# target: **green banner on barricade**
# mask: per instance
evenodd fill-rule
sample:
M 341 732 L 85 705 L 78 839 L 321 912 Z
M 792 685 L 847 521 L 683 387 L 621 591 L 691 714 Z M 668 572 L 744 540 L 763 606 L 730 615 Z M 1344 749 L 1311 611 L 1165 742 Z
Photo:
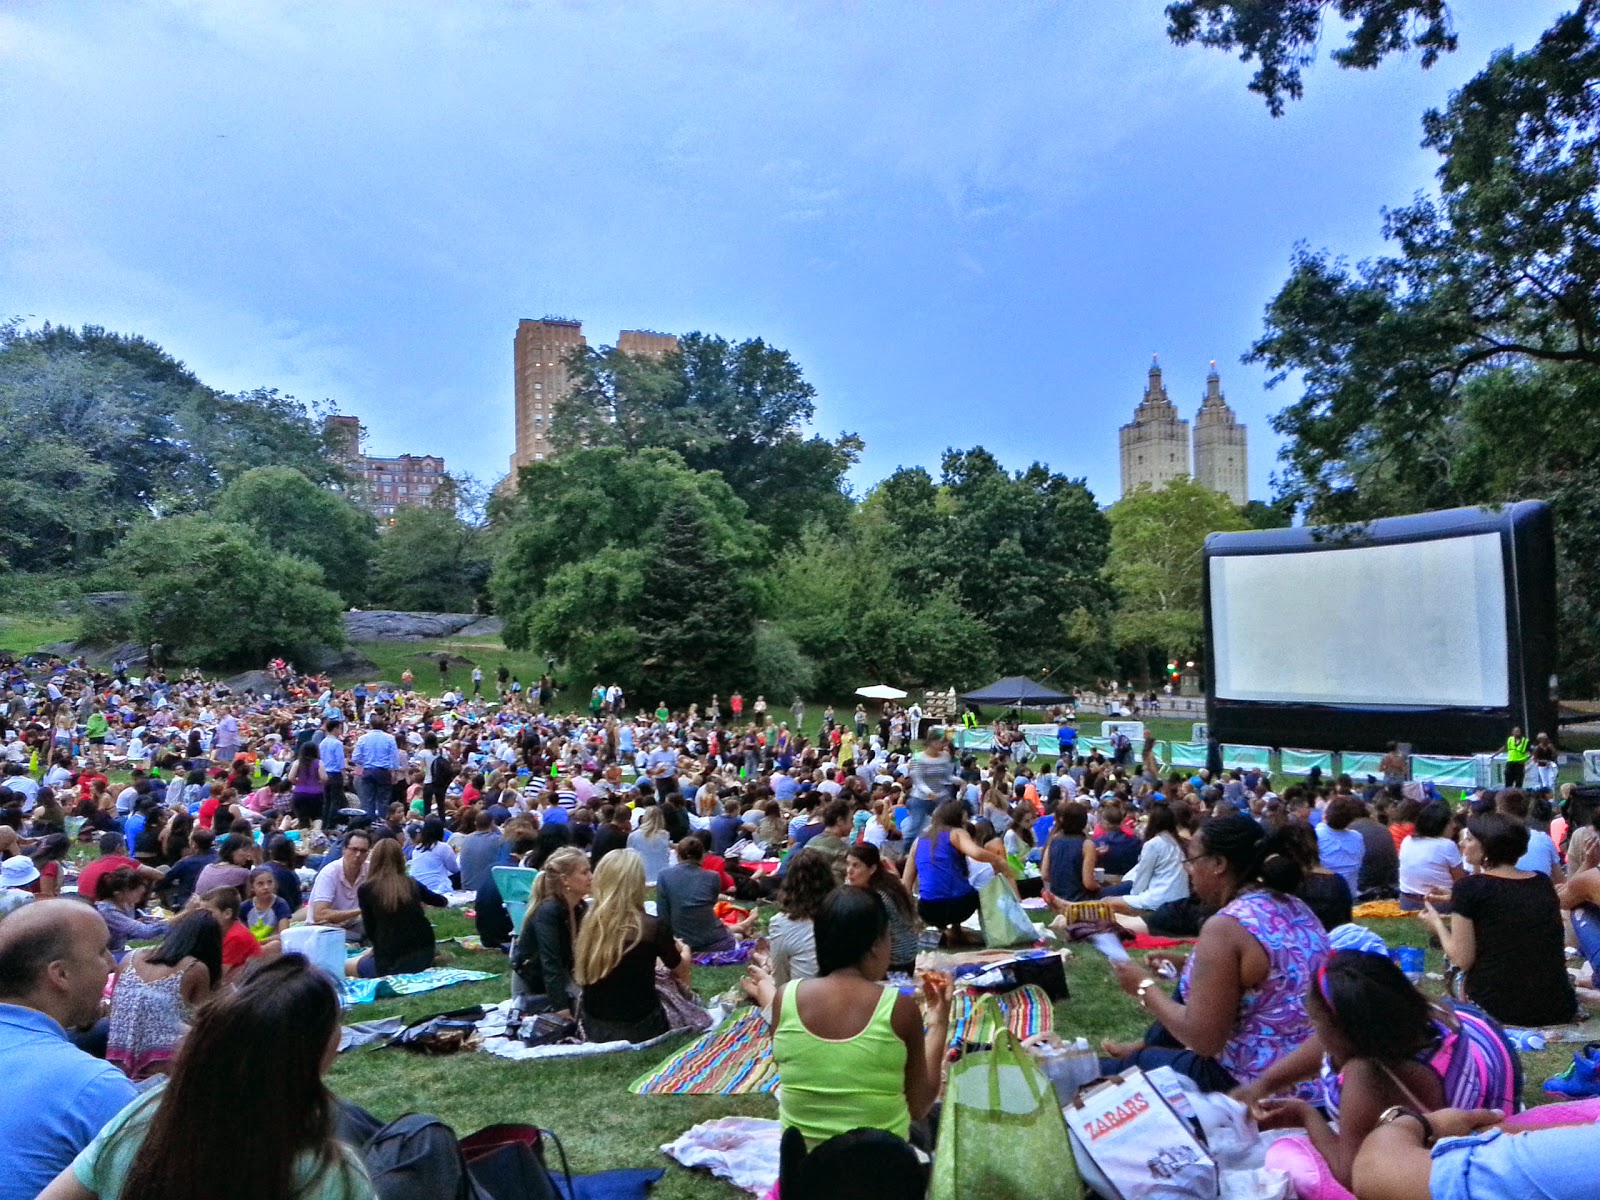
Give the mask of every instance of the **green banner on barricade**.
M 1205 767 L 1207 762 L 1208 748 L 1207 743 L 1195 742 L 1180 742 L 1174 741 L 1169 743 L 1170 753 L 1169 764 L 1174 767 L 1196 769 Z
M 1414 781 L 1456 788 L 1472 788 L 1477 785 L 1479 768 L 1477 759 L 1470 757 L 1450 757 L 1413 755 L 1410 759 L 1410 774 Z
M 1309 776 L 1313 768 L 1320 768 L 1323 776 L 1328 777 L 1333 774 L 1333 752 L 1305 750 L 1285 748 L 1281 752 L 1280 767 L 1282 774 L 1294 776 Z
M 962 728 L 954 731 L 954 744 L 957 749 L 965 751 L 982 752 L 992 751 L 994 744 L 994 735 L 991 729 L 970 729 Z
M 1103 738 L 1079 735 L 1078 741 L 1079 753 L 1085 755 L 1094 751 L 1098 751 L 1109 758 L 1111 751 L 1111 742 L 1109 738 Z
M 1379 776 L 1381 763 L 1384 756 L 1382 754 L 1351 752 L 1341 752 L 1340 761 L 1340 772 L 1348 775 L 1356 782 L 1361 782 L 1367 775 Z
M 1271 749 L 1265 746 L 1224 744 L 1220 748 L 1223 767 L 1227 769 L 1253 769 L 1266 770 L 1270 769 Z

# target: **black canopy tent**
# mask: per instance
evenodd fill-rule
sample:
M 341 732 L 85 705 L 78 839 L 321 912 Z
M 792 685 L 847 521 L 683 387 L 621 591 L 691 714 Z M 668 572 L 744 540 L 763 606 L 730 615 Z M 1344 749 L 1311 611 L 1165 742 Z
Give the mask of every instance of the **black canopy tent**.
M 1041 708 L 1068 702 L 1069 697 L 1025 677 L 1006 677 L 982 688 L 960 696 L 963 702 L 974 705 Z

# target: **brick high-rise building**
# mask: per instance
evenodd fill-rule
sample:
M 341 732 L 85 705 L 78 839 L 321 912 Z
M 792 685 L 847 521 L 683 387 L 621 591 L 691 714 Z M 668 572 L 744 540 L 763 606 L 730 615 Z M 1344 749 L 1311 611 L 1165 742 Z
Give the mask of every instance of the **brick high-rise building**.
M 1142 402 L 1136 408 L 1133 421 L 1120 428 L 1122 494 L 1127 495 L 1141 484 L 1147 483 L 1156 490 L 1177 476 L 1188 474 L 1190 469 L 1189 427 L 1169 400 L 1158 361 L 1153 354 Z
M 446 478 L 444 458 L 436 456 L 418 456 L 406 454 L 395 457 L 378 457 L 362 453 L 360 419 L 349 415 L 331 415 L 324 420 L 324 434 L 334 456 L 357 480 L 357 498 L 379 518 L 390 518 L 398 508 L 427 505 Z
M 572 386 L 565 367 L 565 356 L 575 348 L 587 345 L 580 321 L 546 316 L 543 320 L 521 319 L 514 340 L 515 448 L 510 460 L 510 486 L 514 487 L 517 472 L 521 467 L 547 459 L 554 451 L 548 437 L 556 408 L 569 393 Z M 634 354 L 663 355 L 677 348 L 676 336 L 640 330 L 621 330 L 616 343 L 618 349 Z
M 1193 426 L 1194 479 L 1201 485 L 1228 496 L 1235 505 L 1243 506 L 1248 499 L 1246 426 L 1238 423 L 1220 388 L 1220 380 L 1214 360 L 1207 377 L 1206 392 Z

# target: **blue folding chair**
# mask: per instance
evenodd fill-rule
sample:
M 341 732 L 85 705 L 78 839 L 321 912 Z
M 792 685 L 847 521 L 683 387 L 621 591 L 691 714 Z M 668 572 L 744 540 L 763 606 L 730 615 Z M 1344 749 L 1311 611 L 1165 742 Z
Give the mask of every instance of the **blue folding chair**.
M 534 883 L 539 873 L 536 869 L 510 866 L 493 866 L 492 877 L 500 893 L 513 927 L 514 935 L 521 930 L 532 895 Z

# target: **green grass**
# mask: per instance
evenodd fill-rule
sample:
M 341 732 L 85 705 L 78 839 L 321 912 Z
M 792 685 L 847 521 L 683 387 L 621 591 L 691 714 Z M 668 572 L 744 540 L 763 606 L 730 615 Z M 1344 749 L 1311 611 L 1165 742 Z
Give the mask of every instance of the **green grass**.
M 0 653 L 23 654 L 31 652 L 46 644 L 76 639 L 79 624 L 75 618 L 62 618 L 20 614 L 0 616 Z
M 577 1060 L 519 1062 L 471 1052 L 435 1059 L 392 1048 L 362 1048 L 341 1056 L 329 1077 L 335 1091 L 387 1120 L 408 1112 L 434 1112 L 463 1135 L 495 1122 L 530 1122 L 555 1130 L 565 1146 L 574 1171 L 584 1173 L 620 1167 L 663 1167 L 668 1172 L 652 1195 L 665 1200 L 732 1200 L 741 1192 L 705 1174 L 681 1169 L 658 1149 L 698 1122 L 728 1114 L 775 1118 L 777 1102 L 769 1096 L 634 1096 L 627 1085 L 687 1042 L 687 1035 L 662 1047 Z M 1077 946 L 1065 967 L 1071 998 L 1054 1006 L 1054 1029 L 1065 1038 L 1086 1037 L 1097 1049 L 1100 1039 L 1133 1040 L 1143 1032 L 1148 1018 L 1118 987 L 1105 959 L 1088 946 Z M 408 1020 L 477 1003 L 496 1004 L 510 993 L 505 956 L 447 948 L 453 965 L 499 973 L 495 980 L 359 1007 L 349 1012 L 351 1022 L 398 1015 Z M 1529 1106 L 1550 1101 L 1538 1085 L 1570 1062 L 1571 1046 L 1521 1056 L 1527 1079 L 1524 1097 Z M 1415 919 L 1364 921 L 1391 945 L 1424 946 L 1430 973 L 1442 971 L 1441 952 L 1427 947 L 1427 930 Z M 691 983 L 703 998 L 718 994 L 736 982 L 741 968 L 694 968 Z M 440 938 L 472 932 L 463 914 L 452 910 L 435 917 Z M 1440 984 L 1428 980 L 1424 990 L 1437 996 Z

